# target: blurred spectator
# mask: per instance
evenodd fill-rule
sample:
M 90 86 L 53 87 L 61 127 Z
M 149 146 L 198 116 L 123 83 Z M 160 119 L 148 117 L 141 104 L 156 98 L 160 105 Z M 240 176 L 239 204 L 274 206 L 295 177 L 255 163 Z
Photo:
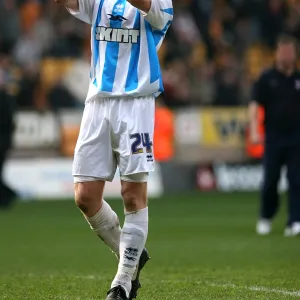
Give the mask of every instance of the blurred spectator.
M 279 33 L 283 30 L 285 22 L 287 15 L 287 1 L 283 0 L 267 0 L 262 2 L 262 7 L 260 15 L 261 33 L 261 37 L 264 42 L 270 47 L 274 47 Z
M 9 49 L 7 50 L 11 50 L 13 46 L 17 41 L 17 40 L 20 36 L 20 14 L 17 9 L 16 1 L 14 0 L 4 0 L 0 1 L 0 43 L 3 47 L 4 44 Z
M 77 104 L 83 105 L 85 101 L 87 94 L 90 79 L 89 75 L 90 71 L 90 60 L 87 54 L 84 57 L 76 59 L 73 64 L 70 70 L 66 74 L 63 79 L 62 84 L 67 91 L 73 96 Z
M 15 192 L 8 187 L 5 183 L 3 177 L 3 169 L 7 156 L 9 148 L 10 149 L 12 140 L 13 128 L 14 128 L 13 121 L 14 104 L 13 99 L 9 93 L 8 87 L 10 87 L 9 65 L 10 61 L 8 54 L 4 52 L 0 52 L 0 208 L 7 208 L 12 202 L 16 196 Z
M 226 51 L 220 55 L 219 61 L 215 75 L 216 89 L 216 93 L 215 97 L 214 104 L 218 106 L 235 106 L 239 105 L 240 101 L 240 76 L 238 67 L 238 63 L 235 56 L 231 52 Z

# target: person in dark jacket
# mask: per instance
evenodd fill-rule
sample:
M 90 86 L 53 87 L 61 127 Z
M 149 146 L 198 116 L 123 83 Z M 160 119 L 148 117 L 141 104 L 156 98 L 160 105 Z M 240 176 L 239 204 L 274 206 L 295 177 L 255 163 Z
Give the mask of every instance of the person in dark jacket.
M 12 138 L 14 125 L 13 118 L 13 104 L 12 99 L 7 93 L 4 87 L 0 88 L 0 209 L 9 207 L 12 203 L 16 196 L 16 193 L 4 182 L 3 175 L 4 164 L 7 158 L 9 150 L 12 144 Z
M 300 71 L 296 68 L 297 54 L 297 42 L 293 37 L 283 36 L 279 40 L 277 46 L 275 63 L 274 67 L 264 72 L 254 86 L 253 100 L 250 104 L 249 108 L 250 124 L 250 137 L 253 143 L 259 142 L 260 136 L 257 130 L 257 124 L 256 119 L 259 105 L 263 107 L 265 115 L 265 136 L 264 147 L 265 149 L 263 163 L 264 170 L 263 183 L 261 197 L 261 207 L 259 219 L 257 226 L 257 233 L 261 235 L 266 235 L 270 233 L 272 229 L 272 222 L 277 212 L 279 207 L 278 184 L 282 167 L 286 165 L 287 171 L 287 177 L 289 185 L 288 198 L 288 216 L 285 235 L 290 236 L 300 235 Z

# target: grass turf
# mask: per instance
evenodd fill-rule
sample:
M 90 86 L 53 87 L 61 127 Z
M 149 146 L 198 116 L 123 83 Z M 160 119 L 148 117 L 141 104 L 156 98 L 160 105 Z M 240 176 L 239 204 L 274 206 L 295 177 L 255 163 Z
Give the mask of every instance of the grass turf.
M 203 194 L 179 195 L 151 201 L 150 206 L 150 232 L 147 246 L 152 258 L 142 274 L 143 285 L 138 299 L 142 300 L 237 299 L 300 299 L 300 240 L 296 238 L 283 238 L 285 220 L 283 211 L 277 219 L 272 235 L 265 237 L 255 236 L 254 225 L 256 220 L 257 202 L 255 194 Z M 103 299 L 116 270 L 116 260 L 107 248 L 94 236 L 71 200 L 57 202 L 40 202 L 20 203 L 10 211 L 0 213 L 0 299 L 40 299 Z M 122 216 L 121 201 L 110 201 L 112 207 Z

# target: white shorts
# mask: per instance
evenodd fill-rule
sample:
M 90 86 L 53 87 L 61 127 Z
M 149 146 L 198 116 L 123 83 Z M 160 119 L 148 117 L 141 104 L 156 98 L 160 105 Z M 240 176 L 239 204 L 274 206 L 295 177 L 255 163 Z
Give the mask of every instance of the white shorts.
M 121 178 L 132 174 L 147 173 L 154 170 L 153 139 L 155 111 L 155 99 L 152 95 L 146 97 L 132 98 L 106 98 L 94 97 L 86 103 L 81 124 L 80 132 L 75 150 L 73 166 L 73 175 L 75 178 L 84 177 L 94 178 L 98 180 L 112 181 L 118 165 Z

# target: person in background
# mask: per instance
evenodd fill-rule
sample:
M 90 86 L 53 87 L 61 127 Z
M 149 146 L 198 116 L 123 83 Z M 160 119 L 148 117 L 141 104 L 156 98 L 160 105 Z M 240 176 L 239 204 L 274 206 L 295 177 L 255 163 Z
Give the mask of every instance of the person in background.
M 289 183 L 288 202 L 288 217 L 287 226 L 285 232 L 286 236 L 300 235 L 300 72 L 296 69 L 297 51 L 297 41 L 292 37 L 284 35 L 280 37 L 277 44 L 275 63 L 274 67 L 264 72 L 255 84 L 254 89 L 253 100 L 249 106 L 250 128 L 250 138 L 253 143 L 260 143 L 260 135 L 257 129 L 257 124 L 256 120 L 259 106 L 263 107 L 265 114 L 265 150 L 263 162 L 264 173 L 261 197 L 261 207 L 259 219 L 256 230 L 259 235 L 266 235 L 270 233 L 272 229 L 272 221 L 276 214 L 279 207 L 278 184 L 282 167 L 286 164 L 287 170 L 287 178 Z
M 0 51 L 0 209 L 7 208 L 11 205 L 17 194 L 4 182 L 3 176 L 3 172 L 4 164 L 7 158 L 8 152 L 11 147 L 12 138 L 14 126 L 13 117 L 14 106 L 13 103 L 13 98 L 9 94 L 7 90 L 8 84 L 9 70 L 9 59 L 6 53 L 2 51 L 2 54 Z
M 167 107 L 165 105 L 163 101 L 163 96 L 161 96 L 156 100 L 155 117 L 154 144 L 154 155 L 155 159 L 159 164 L 162 177 L 163 181 L 163 185 L 165 190 L 172 190 L 173 186 L 173 178 L 169 176 L 173 172 L 172 168 L 173 166 L 172 161 L 174 154 L 174 116 L 172 111 Z

